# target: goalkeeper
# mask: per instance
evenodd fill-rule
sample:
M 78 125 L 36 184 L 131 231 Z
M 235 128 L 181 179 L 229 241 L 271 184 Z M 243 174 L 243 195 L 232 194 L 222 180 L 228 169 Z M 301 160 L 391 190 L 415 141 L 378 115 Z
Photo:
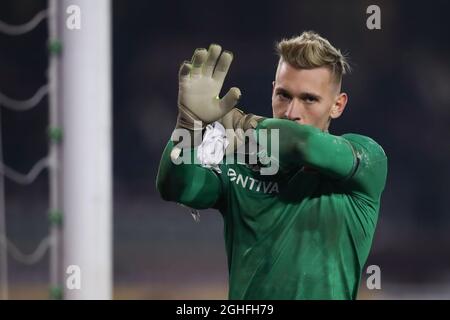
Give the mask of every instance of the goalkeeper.
M 342 78 L 349 68 L 344 56 L 325 39 L 313 32 L 305 32 L 299 36 L 277 43 L 279 61 L 273 85 L 272 104 L 273 118 L 269 119 L 245 113 L 235 107 L 240 97 L 240 90 L 232 87 L 221 100 L 218 97 L 233 56 L 214 44 L 208 49 L 197 49 L 191 61 L 181 66 L 178 103 L 179 113 L 176 128 L 189 133 L 190 139 L 179 139 L 179 135 L 173 134 L 163 153 L 157 178 L 157 187 L 163 199 L 180 203 L 195 209 L 214 208 L 221 212 L 224 222 L 224 233 L 229 273 L 229 299 L 356 299 L 363 269 L 370 250 L 379 212 L 381 195 L 385 185 L 387 172 L 387 158 L 382 148 L 372 138 L 352 133 L 337 136 L 329 133 L 330 121 L 341 116 L 347 103 L 347 94 L 341 91 Z M 280 169 L 275 175 L 263 175 L 258 168 L 262 166 L 222 161 L 216 169 L 198 164 L 176 164 L 176 159 L 182 155 L 196 157 L 208 124 L 214 123 L 235 130 L 235 135 L 227 135 L 231 145 L 222 145 L 226 153 L 235 153 L 244 141 L 238 130 L 254 130 L 256 138 L 261 130 L 267 130 L 269 138 L 276 128 L 279 138 L 277 159 Z M 265 148 L 272 148 L 265 142 Z

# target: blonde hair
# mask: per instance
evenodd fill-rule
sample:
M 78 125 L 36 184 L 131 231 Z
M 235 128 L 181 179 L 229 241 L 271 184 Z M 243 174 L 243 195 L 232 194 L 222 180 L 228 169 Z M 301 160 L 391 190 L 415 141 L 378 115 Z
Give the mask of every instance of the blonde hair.
M 345 56 L 340 51 L 330 44 L 328 40 L 322 37 L 318 33 L 311 31 L 305 31 L 299 36 L 288 39 L 284 39 L 276 44 L 276 51 L 280 58 L 280 63 L 283 61 L 295 68 L 300 69 L 311 69 L 321 67 L 325 67 L 329 68 L 336 83 L 341 84 L 343 75 L 350 72 L 350 67 Z

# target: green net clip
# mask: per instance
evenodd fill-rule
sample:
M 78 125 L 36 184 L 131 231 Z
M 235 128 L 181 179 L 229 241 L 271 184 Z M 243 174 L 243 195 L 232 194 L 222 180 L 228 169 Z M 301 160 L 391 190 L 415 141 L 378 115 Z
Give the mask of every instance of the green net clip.
M 63 298 L 63 291 L 62 287 L 58 286 L 52 286 L 49 291 L 50 299 L 55 300 L 62 300 Z
M 63 133 L 62 129 L 60 128 L 55 127 L 53 128 L 49 128 L 48 131 L 48 136 L 51 141 L 55 143 L 59 143 L 62 141 Z
M 63 220 L 63 216 L 62 211 L 58 210 L 51 210 L 49 213 L 49 220 L 52 225 L 58 225 L 58 226 L 62 225 Z
M 62 42 L 58 40 L 51 40 L 48 45 L 48 49 L 51 54 L 55 54 L 57 55 L 61 54 L 62 50 Z

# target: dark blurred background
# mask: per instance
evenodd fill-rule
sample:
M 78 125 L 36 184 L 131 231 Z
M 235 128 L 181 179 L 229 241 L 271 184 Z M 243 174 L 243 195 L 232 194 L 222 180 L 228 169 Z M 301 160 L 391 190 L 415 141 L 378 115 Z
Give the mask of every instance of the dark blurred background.
M 212 210 L 202 212 L 201 222 L 196 224 L 186 209 L 160 199 L 155 187 L 159 159 L 176 121 L 177 75 L 179 63 L 190 58 L 195 48 L 217 43 L 234 53 L 235 58 L 224 87 L 237 86 L 243 91 L 242 106 L 245 110 L 271 117 L 271 86 L 277 62 L 274 45 L 277 40 L 299 34 L 305 30 L 316 30 L 350 57 L 353 73 L 344 79 L 344 89 L 349 95 L 349 103 L 343 116 L 332 124 L 331 131 L 335 134 L 353 132 L 371 136 L 383 146 L 389 158 L 389 172 L 373 247 L 368 263 L 381 266 L 382 290 L 367 290 L 363 280 L 359 297 L 366 299 L 412 298 L 450 298 L 450 211 L 447 203 L 450 187 L 450 41 L 448 14 L 450 6 L 446 1 L 257 1 L 167 1 L 163 2 L 114 0 L 113 5 L 114 226 L 114 281 L 116 298 L 158 299 L 207 299 L 226 298 L 227 270 L 221 216 Z M 0 92 L 16 99 L 28 99 L 47 79 L 47 25 L 42 22 L 35 31 L 20 37 L 0 36 Z M 48 196 L 47 173 L 43 173 L 32 186 L 22 187 L 6 180 L 7 235 L 25 252 L 31 252 L 48 230 L 47 214 Z M 47 153 L 47 98 L 36 109 L 20 113 L 1 109 L 1 127 L 3 136 L 4 162 L 21 172 L 28 172 L 33 164 Z M 32 267 L 21 265 L 9 259 L 11 298 L 47 298 L 48 258 Z M 24 23 L 47 6 L 44 0 L 1 0 L 0 5 L 0 20 L 13 24 Z M 381 30 L 368 30 L 366 8 L 374 3 L 381 8 Z

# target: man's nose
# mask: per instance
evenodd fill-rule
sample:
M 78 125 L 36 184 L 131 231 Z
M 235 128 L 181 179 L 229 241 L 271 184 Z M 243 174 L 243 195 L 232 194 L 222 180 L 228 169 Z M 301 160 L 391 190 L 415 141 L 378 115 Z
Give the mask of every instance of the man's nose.
M 297 101 L 295 100 L 297 99 L 292 99 L 290 103 L 289 104 L 284 116 L 285 116 L 286 119 L 297 121 L 295 120 L 300 120 L 299 110 L 299 106 Z

